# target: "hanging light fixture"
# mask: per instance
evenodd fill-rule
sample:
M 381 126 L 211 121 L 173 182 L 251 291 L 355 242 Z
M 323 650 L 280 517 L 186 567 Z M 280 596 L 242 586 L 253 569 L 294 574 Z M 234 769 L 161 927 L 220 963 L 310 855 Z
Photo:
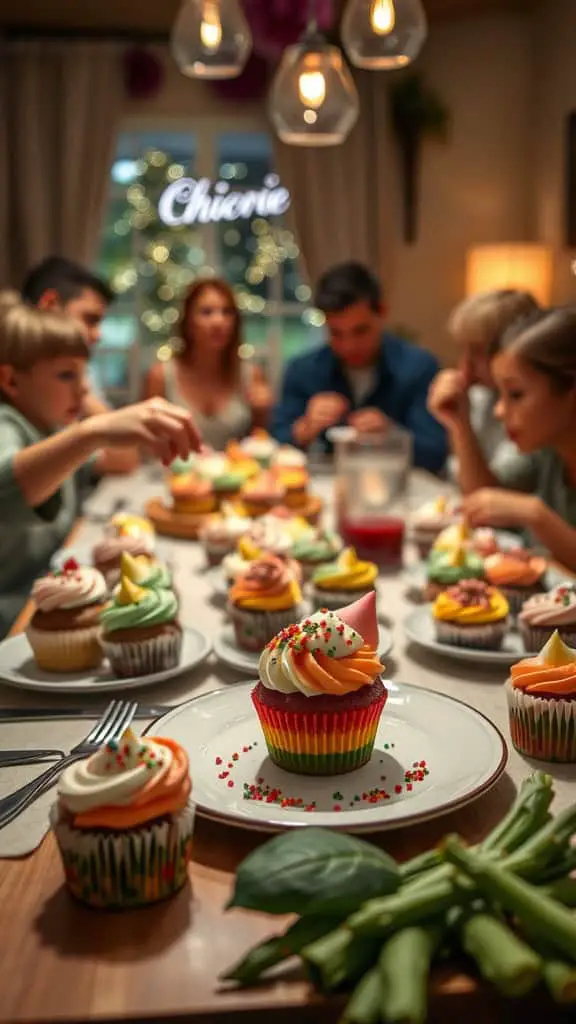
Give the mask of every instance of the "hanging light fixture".
M 286 49 L 271 89 L 269 103 L 269 113 L 280 139 L 287 144 L 309 146 L 326 146 L 342 144 L 357 120 L 359 112 L 359 100 L 354 82 L 341 50 L 330 44 L 318 30 L 315 14 L 316 6 L 313 0 L 310 4 L 310 18 L 308 26 L 300 42 Z
M 171 51 L 180 70 L 188 77 L 210 79 L 227 79 L 236 77 L 242 72 L 251 50 L 252 38 L 248 24 L 238 0 L 184 0 L 173 26 L 171 38 Z
M 356 66 L 371 70 L 388 70 L 407 66 L 419 54 L 427 34 L 427 20 L 421 0 L 349 0 L 342 22 L 342 42 L 351 61 Z

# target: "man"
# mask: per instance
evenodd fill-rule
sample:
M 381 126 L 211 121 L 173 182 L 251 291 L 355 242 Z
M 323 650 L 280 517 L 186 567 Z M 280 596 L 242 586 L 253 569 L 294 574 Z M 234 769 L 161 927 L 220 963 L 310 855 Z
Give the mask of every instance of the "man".
M 443 468 L 447 454 L 447 440 L 444 430 L 428 411 L 426 405 L 428 389 L 438 370 L 438 363 L 431 354 L 383 331 L 387 311 L 379 283 L 372 273 L 361 264 L 350 262 L 329 269 L 320 279 L 314 304 L 325 313 L 330 343 L 297 357 L 287 367 L 280 401 L 274 412 L 272 430 L 278 441 L 306 447 L 319 439 L 327 447 L 325 432 L 331 426 L 348 423 L 361 432 L 381 432 L 392 422 L 409 431 L 414 439 L 414 465 L 437 473 Z
M 22 296 L 25 301 L 41 309 L 56 310 L 64 313 L 81 323 L 90 346 L 95 346 L 100 339 L 102 321 L 115 295 L 107 283 L 80 265 L 63 257 L 50 256 L 37 265 L 28 273 L 22 288 Z M 84 401 L 84 416 L 96 415 L 107 410 L 108 406 L 99 390 L 89 366 L 88 371 L 88 392 Z

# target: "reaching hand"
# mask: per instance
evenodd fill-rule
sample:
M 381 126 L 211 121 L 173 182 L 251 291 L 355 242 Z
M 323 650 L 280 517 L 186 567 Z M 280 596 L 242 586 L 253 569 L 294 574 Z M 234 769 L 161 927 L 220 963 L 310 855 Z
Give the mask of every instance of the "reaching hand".
M 427 404 L 429 412 L 447 429 L 452 429 L 456 426 L 469 421 L 469 405 L 467 391 L 463 374 L 458 370 L 448 369 L 440 372 L 430 386 Z
M 368 407 L 352 412 L 348 419 L 349 425 L 353 427 L 360 433 L 380 433 L 387 430 L 391 422 L 387 416 L 375 407 Z
M 177 456 L 185 458 L 193 451 L 200 451 L 201 443 L 200 437 L 191 415 L 187 410 L 175 406 L 161 398 L 154 398 L 117 410 L 94 416 L 85 421 L 85 428 L 98 442 L 101 447 L 140 445 L 167 465 Z
M 270 410 L 274 403 L 274 396 L 272 388 L 266 378 L 263 368 L 259 364 L 254 364 L 251 371 L 251 376 L 246 388 L 246 399 L 252 410 L 259 412 L 266 412 Z
M 533 510 L 536 499 L 532 496 L 513 491 L 495 488 L 482 488 L 468 495 L 463 502 L 463 515 L 472 527 L 490 526 L 495 527 L 525 527 L 529 525 L 533 517 Z

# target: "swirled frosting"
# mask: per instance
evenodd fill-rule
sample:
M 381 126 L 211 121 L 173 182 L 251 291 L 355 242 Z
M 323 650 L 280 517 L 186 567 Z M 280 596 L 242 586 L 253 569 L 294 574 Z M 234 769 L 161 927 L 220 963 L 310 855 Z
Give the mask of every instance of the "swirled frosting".
M 302 597 L 300 588 L 288 566 L 278 557 L 268 555 L 251 563 L 246 571 L 237 576 L 229 594 L 231 603 L 246 610 L 264 611 L 287 610 L 300 603 Z
M 537 657 L 524 659 L 512 666 L 510 680 L 512 687 L 534 697 L 547 696 L 568 699 L 576 699 L 576 651 L 565 644 L 556 630 Z
M 257 428 L 247 437 L 242 440 L 240 444 L 244 454 L 259 461 L 271 459 L 278 446 L 276 441 L 265 430 Z
M 531 626 L 560 626 L 576 624 L 576 584 L 570 581 L 557 585 L 547 593 L 534 595 L 524 602 L 522 609 L 518 616 L 519 620 Z
M 346 695 L 374 683 L 384 670 L 377 655 L 378 632 L 375 607 L 375 594 L 372 593 L 338 612 L 320 611 L 298 623 L 281 631 L 266 647 L 260 656 L 259 669 L 261 681 L 265 687 L 287 694 L 299 692 L 308 697 L 327 695 Z
M 242 496 L 248 500 L 260 501 L 270 503 L 281 502 L 285 496 L 286 490 L 284 486 L 271 471 L 265 471 L 255 478 L 246 481 L 242 489 Z
M 213 496 L 213 487 L 211 481 L 195 473 L 189 473 L 174 478 L 170 483 L 170 490 L 173 497 L 179 500 L 184 499 L 202 500 L 209 499 Z
M 273 463 L 275 467 L 284 468 L 305 468 L 307 464 L 307 457 L 304 452 L 290 445 L 283 445 L 278 448 L 274 455 Z
M 488 557 L 485 561 L 485 573 L 487 580 L 497 586 L 507 586 L 528 587 L 533 586 L 539 582 L 545 574 L 547 567 L 547 560 L 539 556 L 535 556 L 526 551 L 519 550 L 517 551 L 502 552 Z
M 432 531 L 436 530 L 440 531 L 450 524 L 453 524 L 458 514 L 458 505 L 454 500 L 444 496 L 440 496 L 437 498 L 427 502 L 414 512 L 413 521 L 415 527 Z
M 133 583 L 145 588 L 170 588 L 172 584 L 172 578 L 167 566 L 155 559 L 151 559 L 145 556 L 134 557 L 124 551 L 122 555 L 121 566 L 122 575 L 126 577 Z
M 146 518 L 128 513 L 118 513 L 112 517 L 108 525 L 108 531 L 111 535 L 121 537 L 151 538 L 152 544 L 155 536 L 155 530 L 153 524 Z
M 438 596 L 432 607 L 432 614 L 434 618 L 440 621 L 450 622 L 462 625 L 480 625 L 501 621 L 509 615 L 509 605 L 503 594 L 496 589 L 479 580 L 465 580 L 457 585 L 450 588 Z
M 250 518 L 242 515 L 229 504 L 225 504 L 222 508 L 221 514 L 212 516 L 201 530 L 199 535 L 202 542 L 208 545 L 221 546 L 235 545 L 240 538 L 249 530 L 253 522 Z
M 293 543 L 292 538 L 284 525 L 278 520 L 268 518 L 259 521 L 253 522 L 248 530 L 238 543 L 238 551 L 246 560 L 251 561 L 260 557 L 265 553 L 270 553 L 281 556 L 286 556 L 291 550 Z
M 378 568 L 374 563 L 359 560 L 354 548 L 346 548 L 339 556 L 336 561 L 321 566 L 315 571 L 312 579 L 315 586 L 320 590 L 333 591 L 347 591 L 360 590 L 366 587 L 370 587 L 375 583 L 378 573 Z
M 178 601 L 172 590 L 157 588 L 151 589 L 138 586 L 123 574 L 120 586 L 114 596 L 112 603 L 101 612 L 100 621 L 104 631 L 107 634 L 123 630 L 146 628 L 165 625 L 175 622 L 178 611 Z
M 92 556 L 95 564 L 104 566 L 117 563 L 125 551 L 133 556 L 145 556 L 151 554 L 154 548 L 154 538 L 145 535 L 139 536 L 124 535 L 104 537 L 93 549 Z
M 429 557 L 427 565 L 427 574 L 430 581 L 449 586 L 465 579 L 481 579 L 484 575 L 484 560 L 475 552 L 467 550 L 461 546 L 449 551 L 432 551 Z
M 310 529 L 294 542 L 291 555 L 298 560 L 311 563 L 324 563 L 336 558 L 341 552 L 343 548 L 342 539 L 336 534 L 323 528 Z
M 170 463 L 169 471 L 172 475 L 177 476 L 188 474 L 194 469 L 197 463 L 198 457 L 195 453 L 192 453 L 185 459 L 178 457 Z
M 75 560 L 69 559 L 64 565 L 61 571 L 54 572 L 35 581 L 32 590 L 32 597 L 39 612 L 47 613 L 57 610 L 71 610 L 106 601 L 107 595 L 107 586 L 104 578 L 98 570 L 88 567 L 79 567 Z
M 74 816 L 74 826 L 81 828 L 99 828 L 122 829 L 138 826 L 168 814 L 175 814 L 186 806 L 191 789 L 187 754 L 181 746 L 171 739 L 138 737 L 129 728 L 119 741 L 111 741 L 89 758 L 71 765 L 62 772 L 58 788 L 61 806 Z

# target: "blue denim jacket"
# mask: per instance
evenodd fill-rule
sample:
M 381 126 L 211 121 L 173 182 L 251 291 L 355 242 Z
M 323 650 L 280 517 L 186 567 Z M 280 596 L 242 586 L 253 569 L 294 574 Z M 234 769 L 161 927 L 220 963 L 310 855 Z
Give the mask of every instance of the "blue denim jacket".
M 426 404 L 428 389 L 439 368 L 437 361 L 430 353 L 392 335 L 383 334 L 377 368 L 377 379 L 374 389 L 357 405 L 354 401 L 345 372 L 328 344 L 294 358 L 286 367 L 280 400 L 273 413 L 272 432 L 280 443 L 293 443 L 292 424 L 304 414 L 309 399 L 318 393 L 328 391 L 340 393 L 348 399 L 352 408 L 377 407 L 389 418 L 412 434 L 414 443 L 414 465 L 436 473 L 444 467 L 448 452 L 447 437 L 442 427 L 427 410 Z M 329 443 L 323 438 L 324 445 L 329 451 Z

